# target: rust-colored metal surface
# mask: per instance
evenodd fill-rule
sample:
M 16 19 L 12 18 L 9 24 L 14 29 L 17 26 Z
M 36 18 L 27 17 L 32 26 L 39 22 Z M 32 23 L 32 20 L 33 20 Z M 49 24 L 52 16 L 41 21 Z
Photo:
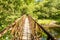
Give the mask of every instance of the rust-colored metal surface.
M 40 38 L 40 36 L 42 36 L 42 35 L 39 36 L 37 35 L 37 31 L 39 30 L 39 31 L 43 31 L 44 33 L 46 33 L 47 36 L 48 36 L 47 40 L 55 40 L 54 37 L 48 32 L 40 25 L 31 16 L 28 15 L 28 16 L 24 15 L 21 18 L 19 18 L 12 25 L 10 25 L 2 31 L 0 32 L 0 37 L 2 37 L 7 31 L 10 30 L 12 35 L 14 36 L 12 38 L 11 40 L 40 40 L 39 38 Z M 39 29 L 37 30 L 37 29 Z M 40 33 L 41 34 L 41 33 Z

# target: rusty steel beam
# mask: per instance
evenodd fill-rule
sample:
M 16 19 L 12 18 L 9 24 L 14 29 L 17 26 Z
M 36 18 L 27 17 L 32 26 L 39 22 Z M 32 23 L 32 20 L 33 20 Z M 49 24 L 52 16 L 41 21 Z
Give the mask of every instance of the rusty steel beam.
M 29 18 L 35 22 L 39 27 L 40 28 L 45 32 L 43 33 L 46 33 L 49 39 L 50 40 L 56 40 L 55 37 L 52 36 L 48 31 L 44 29 L 42 25 L 38 24 L 29 14 L 28 17 Z M 48 40 L 48 39 L 47 38 L 47 40 Z

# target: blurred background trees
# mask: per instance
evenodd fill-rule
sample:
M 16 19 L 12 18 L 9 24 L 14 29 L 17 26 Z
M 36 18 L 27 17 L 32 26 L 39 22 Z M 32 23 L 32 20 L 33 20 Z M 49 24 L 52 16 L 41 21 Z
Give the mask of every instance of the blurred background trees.
M 13 22 L 14 22 L 14 20 L 20 17 L 24 14 L 28 14 L 32 16 L 33 18 L 37 20 L 42 19 L 60 19 L 60 0 L 0 0 L 0 30 L 3 30 L 5 27 Z M 60 20 L 59 21 L 60 23 Z

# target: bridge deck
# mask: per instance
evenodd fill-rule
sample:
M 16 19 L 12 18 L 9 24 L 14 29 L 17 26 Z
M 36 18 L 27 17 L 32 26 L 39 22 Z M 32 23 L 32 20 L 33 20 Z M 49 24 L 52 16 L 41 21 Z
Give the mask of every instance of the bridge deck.
M 38 24 L 31 16 L 28 15 L 28 16 L 24 15 L 21 18 L 18 19 L 13 23 L 13 25 L 11 25 L 4 29 L 3 31 L 0 32 L 0 37 L 2 37 L 7 31 L 10 30 L 12 35 L 13 35 L 13 38 L 11 40 L 39 40 L 40 37 L 37 36 L 37 30 L 36 29 L 38 28 L 39 31 L 41 31 L 42 30 L 48 36 L 47 40 L 55 40 L 54 37 L 49 32 L 47 32 L 48 31 L 43 28 L 41 25 Z M 40 29 L 41 29 L 41 30 Z
M 27 17 L 25 20 L 25 21 L 23 29 L 23 35 L 22 40 L 31 40 L 31 31 L 29 25 L 29 21 Z

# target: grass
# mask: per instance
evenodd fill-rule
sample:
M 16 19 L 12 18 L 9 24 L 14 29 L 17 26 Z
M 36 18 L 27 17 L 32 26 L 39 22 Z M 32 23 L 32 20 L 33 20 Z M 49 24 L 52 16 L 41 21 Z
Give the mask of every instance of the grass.
M 47 24 L 48 24 L 52 22 L 52 21 L 56 21 L 58 25 L 59 23 L 60 25 L 60 19 L 39 19 L 38 22 L 40 24 L 44 24 L 42 25 Z
M 38 22 L 40 24 L 48 24 L 53 21 L 50 19 L 39 19 Z

